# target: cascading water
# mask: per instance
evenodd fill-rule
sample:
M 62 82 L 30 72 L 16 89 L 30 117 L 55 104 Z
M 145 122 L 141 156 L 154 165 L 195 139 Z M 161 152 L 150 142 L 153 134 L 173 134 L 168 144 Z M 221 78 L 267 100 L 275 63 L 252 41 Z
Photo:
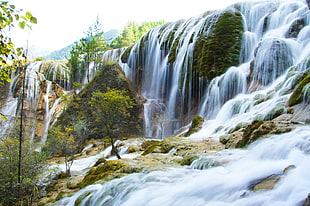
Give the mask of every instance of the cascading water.
M 125 52 L 122 58 L 126 64 L 122 65 L 128 78 L 135 82 L 141 90 L 141 94 L 148 100 L 145 106 L 145 136 L 164 137 L 172 134 L 185 125 L 196 115 L 201 115 L 209 119 L 214 119 L 219 110 L 224 103 L 239 94 L 262 89 L 271 84 L 279 77 L 284 74 L 289 67 L 300 62 L 309 55 L 309 9 L 303 0 L 296 1 L 279 1 L 275 2 L 267 1 L 254 1 L 237 4 L 221 11 L 210 12 L 185 21 L 181 21 L 157 27 L 145 35 L 140 41 Z M 203 36 L 212 38 L 220 18 L 230 12 L 241 12 L 243 24 L 243 33 L 239 53 L 239 65 L 231 65 L 235 68 L 226 68 L 227 72 L 221 76 L 216 77 L 212 81 L 208 81 L 192 69 L 198 65 L 193 58 L 195 51 L 198 47 Z
M 167 127 L 165 118 L 170 122 L 198 114 L 209 119 L 200 131 L 189 137 L 193 139 L 216 138 L 226 133 L 238 124 L 247 123 L 257 120 L 271 120 L 277 111 L 286 112 L 286 104 L 300 77 L 309 75 L 309 37 L 310 12 L 306 2 L 301 0 L 281 1 L 262 0 L 241 3 L 230 7 L 239 9 L 242 16 L 244 28 L 239 58 L 240 65 L 228 68 L 226 72 L 208 81 L 202 80 L 192 69 L 192 46 L 203 22 L 216 22 L 218 15 L 222 12 L 208 13 L 192 19 L 158 27 L 151 31 L 132 47 L 130 53 L 123 53 L 127 58 L 123 67 L 128 77 L 142 87 L 141 92 L 146 99 L 145 110 L 147 135 L 161 137 L 174 132 L 176 124 Z M 309 173 L 310 167 L 310 126 L 300 126 L 290 132 L 258 140 L 243 150 L 233 149 L 216 152 L 212 155 L 203 155 L 189 167 L 146 173 L 133 174 L 101 184 L 91 185 L 60 201 L 56 205 L 91 205 L 136 205 L 150 206 L 165 205 L 170 206 L 179 205 L 246 205 L 302 205 L 309 193 L 310 183 Z M 275 186 L 268 190 L 260 190 L 255 187 L 262 181 L 273 177 L 277 178 Z M 301 102 L 309 113 L 309 86 L 305 86 L 302 92 Z M 179 44 L 175 47 L 177 54 L 173 58 L 168 50 L 173 49 L 171 45 L 162 43 L 169 37 Z M 186 86 L 200 85 L 195 97 L 190 91 Z M 188 100 L 198 102 L 194 104 L 184 103 Z M 157 114 L 162 120 L 154 120 Z M 299 27 L 295 22 L 303 22 Z M 188 97 L 185 101 L 179 97 Z M 176 59 L 170 62 L 169 58 Z
M 9 120 L 2 121 L 0 125 L 2 138 L 6 135 L 12 136 L 17 134 L 10 134 L 10 131 L 16 127 L 15 123 L 20 116 L 21 106 L 21 101 L 25 102 L 24 103 L 23 113 L 24 117 L 24 138 L 29 139 L 33 146 L 39 150 L 41 146 L 46 142 L 47 132 L 53 121 L 55 121 L 56 111 L 57 107 L 59 107 L 63 90 L 69 89 L 69 82 L 70 82 L 68 69 L 63 62 L 54 62 L 50 61 L 42 62 L 36 62 L 30 63 L 24 71 L 17 74 L 14 77 L 10 87 L 10 91 L 4 107 L 2 109 L 3 114 L 7 115 Z M 23 88 L 25 93 L 23 98 L 21 98 L 23 94 Z
M 55 205 L 63 205 L 74 206 L 78 200 L 80 205 L 98 205 L 129 206 L 133 205 L 138 206 L 156 206 L 160 205 L 167 206 L 183 206 L 193 205 L 197 206 L 214 205 L 234 205 L 238 206 L 259 205 L 300 205 L 308 195 L 310 186 L 310 179 L 308 174 L 310 163 L 309 151 L 310 149 L 310 126 L 299 128 L 289 133 L 274 136 L 257 142 L 246 150 L 232 150 L 219 152 L 213 156 L 205 157 L 211 163 L 204 166 L 192 166 L 192 168 L 205 169 L 201 170 L 187 168 L 179 169 L 175 169 L 165 172 L 138 173 L 134 174 L 102 184 L 91 185 L 81 190 L 69 198 L 65 198 Z M 280 178 L 273 190 L 262 190 L 258 192 L 252 192 L 256 182 L 258 182 L 273 175 Z M 226 164 L 217 167 L 212 161 L 215 157 L 218 162 L 226 162 Z M 291 167 L 286 173 L 284 170 Z

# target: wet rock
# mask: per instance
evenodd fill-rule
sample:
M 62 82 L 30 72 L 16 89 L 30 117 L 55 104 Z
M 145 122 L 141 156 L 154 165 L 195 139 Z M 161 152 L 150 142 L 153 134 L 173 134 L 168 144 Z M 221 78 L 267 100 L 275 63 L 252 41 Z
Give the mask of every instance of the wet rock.
M 279 134 L 288 132 L 297 127 L 298 125 L 297 123 L 288 121 L 262 121 L 256 120 L 244 128 L 232 133 L 233 134 L 225 135 L 220 137 L 220 143 L 225 144 L 225 148 L 242 148 L 246 146 L 260 138 L 264 138 L 274 134 Z
M 81 188 L 94 183 L 99 180 L 103 181 L 107 181 L 112 179 L 121 177 L 127 174 L 122 171 L 121 173 L 121 169 L 128 165 L 125 162 L 116 160 L 111 160 L 107 161 L 103 164 L 100 165 L 96 168 L 92 168 L 87 174 L 79 185 Z
M 220 137 L 220 141 L 222 144 L 226 144 L 231 138 L 232 135 L 224 135 Z
M 103 157 L 99 159 L 98 159 L 94 165 L 92 166 L 95 167 L 96 167 L 101 164 L 106 162 L 107 160 Z
M 286 34 L 286 38 L 296 38 L 301 30 L 302 29 L 303 29 L 306 24 L 305 19 L 297 19 L 299 20 L 295 20 L 290 27 L 288 33 Z
M 304 89 L 306 86 L 310 84 L 310 74 L 305 77 L 304 78 L 298 85 L 291 96 L 290 97 L 288 101 L 288 106 L 291 106 L 301 103 L 303 99 L 303 95 Z
M 161 153 L 161 148 L 160 150 L 161 142 L 157 141 L 154 142 L 154 143 L 148 146 L 142 154 L 142 155 L 146 155 L 152 153 Z
M 269 190 L 273 189 L 276 184 L 282 177 L 283 176 L 278 174 L 274 174 L 264 178 L 260 179 L 255 181 L 249 185 L 249 190 L 256 192 L 262 190 Z
M 302 205 L 303 206 L 310 206 L 310 194 L 309 192 L 308 196 L 304 201 Z
M 191 125 L 188 131 L 189 132 L 186 132 L 184 136 L 187 137 L 193 134 L 194 133 L 198 132 L 202 127 L 204 120 L 202 117 L 198 116 L 196 116 L 193 120 Z
M 195 154 L 187 154 L 183 156 L 183 158 L 178 161 L 181 165 L 191 165 L 193 161 L 194 161 L 199 158 L 199 156 Z

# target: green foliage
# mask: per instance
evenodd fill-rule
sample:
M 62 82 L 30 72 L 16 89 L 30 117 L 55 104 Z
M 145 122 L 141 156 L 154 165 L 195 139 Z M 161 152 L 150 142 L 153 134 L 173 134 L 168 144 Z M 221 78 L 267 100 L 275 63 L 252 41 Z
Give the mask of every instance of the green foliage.
M 49 133 L 45 148 L 43 149 L 45 150 L 51 154 L 56 155 L 56 154 L 64 157 L 64 161 L 66 166 L 66 171 L 67 175 L 70 175 L 70 169 L 73 163 L 74 159 L 74 155 L 76 151 L 77 146 L 75 142 L 75 139 L 72 133 L 74 128 L 70 127 L 65 127 L 63 130 L 60 126 L 56 126 L 49 130 Z
M 0 83 L 6 82 L 10 82 L 10 73 L 18 68 L 23 66 L 26 62 L 26 56 L 22 48 L 16 47 L 11 38 L 7 35 L 6 31 L 7 31 L 17 23 L 22 30 L 26 27 L 32 28 L 29 23 L 37 23 L 37 19 L 32 16 L 31 12 L 27 11 L 25 15 L 20 15 L 21 10 L 16 9 L 14 5 L 10 5 L 7 1 L 1 1 L 0 4 L 0 63 Z
M 101 61 L 102 55 L 106 49 L 106 42 L 104 38 L 104 34 L 101 29 L 102 25 L 97 17 L 96 21 L 89 27 L 86 33 L 85 37 L 74 43 L 74 44 L 70 52 L 70 57 L 68 60 L 71 66 L 72 70 L 72 78 L 73 82 L 79 82 L 82 74 L 81 70 L 84 70 L 84 63 L 88 64 L 93 61 L 95 68 Z
M 130 116 L 130 110 L 135 104 L 133 100 L 130 96 L 126 95 L 126 91 L 122 91 L 108 88 L 108 92 L 104 93 L 97 91 L 92 93 L 90 104 L 93 110 L 93 116 L 95 117 L 95 121 L 103 126 L 105 130 L 107 136 L 115 136 L 120 127 L 128 123 L 128 119 Z
M 94 123 L 96 124 L 96 128 L 100 131 L 104 132 L 106 136 L 110 138 L 112 149 L 120 160 L 120 157 L 117 151 L 114 147 L 114 139 L 118 137 L 122 132 L 122 127 L 130 123 L 130 109 L 134 108 L 135 102 L 130 96 L 126 95 L 126 91 L 117 90 L 108 88 L 107 92 L 103 93 L 98 91 L 92 93 L 92 96 L 90 101 L 90 105 L 92 109 L 92 114 L 94 118 Z
M 34 151 L 30 146 L 28 141 L 23 142 L 23 146 L 21 164 L 21 172 L 22 170 L 21 178 L 21 182 L 22 183 L 18 184 L 18 162 L 19 140 L 16 138 L 6 138 L 0 141 L 0 205 L 13 205 L 19 201 L 24 203 L 24 205 L 32 205 L 33 201 L 38 197 L 38 183 L 39 179 L 38 177 L 46 168 L 45 159 L 46 161 L 46 155 L 42 152 L 39 153 Z
M 139 26 L 137 22 L 133 21 L 131 21 L 127 23 L 127 24 L 124 28 L 122 33 L 116 38 L 113 40 L 109 46 L 110 47 L 114 49 L 119 48 L 126 47 L 131 45 L 138 41 L 143 35 L 153 28 L 159 25 L 165 24 L 166 23 L 165 21 L 145 22 L 143 23 Z

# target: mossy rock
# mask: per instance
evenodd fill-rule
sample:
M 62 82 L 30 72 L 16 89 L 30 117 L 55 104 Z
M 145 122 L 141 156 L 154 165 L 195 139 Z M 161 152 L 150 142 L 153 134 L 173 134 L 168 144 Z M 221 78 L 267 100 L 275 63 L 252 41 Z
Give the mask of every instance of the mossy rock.
M 103 157 L 101 158 L 99 158 L 93 166 L 94 167 L 96 167 L 101 164 L 106 162 L 107 160 Z
M 257 136 L 253 138 L 252 137 L 253 132 L 258 128 L 265 122 L 263 121 L 256 120 L 254 121 L 244 129 L 243 134 L 243 138 L 236 144 L 236 148 L 242 148 L 249 144 L 258 138 Z
M 242 148 L 252 143 L 258 139 L 267 137 L 271 135 L 278 134 L 286 133 L 297 127 L 298 124 L 285 121 L 261 121 L 255 120 L 249 125 L 241 131 L 243 131 L 242 139 L 238 141 L 235 147 L 238 148 Z
M 160 148 L 161 144 L 161 142 L 157 141 L 154 142 L 145 149 L 145 150 L 142 154 L 142 155 L 146 155 L 152 153 L 158 148 Z
M 128 59 L 129 56 L 133 47 L 133 46 L 134 45 L 130 46 L 127 48 L 126 49 L 123 53 L 122 52 L 121 59 L 122 63 L 127 63 Z
M 147 141 L 143 141 L 141 145 L 142 149 L 146 149 L 147 148 L 151 145 L 160 141 L 156 140 L 145 140 Z
M 219 140 L 221 142 L 219 143 L 225 144 L 230 140 L 232 136 L 230 135 L 222 135 Z
M 239 58 L 241 47 L 241 43 L 243 32 L 243 21 L 242 16 L 240 12 L 234 9 L 229 9 L 231 10 L 227 10 L 221 14 L 211 33 L 206 32 L 201 34 L 196 41 L 195 46 L 193 61 L 193 70 L 199 72 L 200 76 L 204 76 L 209 80 L 224 73 L 229 67 L 239 65 Z M 210 25 L 206 24 L 205 29 L 208 29 Z
M 287 113 L 287 110 L 284 104 L 278 104 L 268 112 L 267 115 L 265 115 L 264 119 L 265 121 L 274 119 L 275 118 L 283 114 Z
M 205 119 L 199 116 L 196 116 L 193 120 L 191 126 L 188 131 L 184 136 L 187 137 L 193 134 L 194 133 L 198 132 L 202 127 L 204 120 Z
M 234 128 L 230 129 L 228 133 L 230 134 L 234 132 L 244 128 L 248 126 L 248 123 L 244 122 L 240 122 L 242 123 L 238 123 Z
M 183 156 L 183 158 L 178 160 L 177 162 L 182 165 L 184 166 L 187 165 L 191 165 L 193 161 L 194 161 L 199 158 L 199 156 L 194 154 L 187 154 Z
M 100 165 L 96 168 L 92 168 L 87 174 L 79 185 L 80 187 L 81 188 L 94 183 L 99 180 L 102 180 L 107 181 L 115 178 L 118 177 L 124 176 L 126 174 L 120 173 L 120 169 L 125 168 L 123 167 L 127 166 L 124 162 L 117 160 L 109 160 L 102 164 Z
M 163 140 L 161 144 L 161 149 L 163 153 L 167 153 L 172 149 L 174 148 L 179 149 L 185 149 L 186 145 L 183 142 L 184 139 L 183 138 L 175 137 L 167 137 L 164 139 Z
M 131 146 L 129 146 L 127 150 L 127 153 L 133 153 L 138 151 L 137 147 Z
M 299 84 L 290 97 L 288 101 L 288 106 L 293 106 L 302 102 L 303 98 L 303 94 L 304 90 L 305 87 L 310 84 L 310 74 L 308 74 Z
M 84 199 L 92 193 L 91 191 L 87 192 L 86 192 L 79 196 L 76 200 L 74 206 L 80 206 L 80 205 L 83 200 Z

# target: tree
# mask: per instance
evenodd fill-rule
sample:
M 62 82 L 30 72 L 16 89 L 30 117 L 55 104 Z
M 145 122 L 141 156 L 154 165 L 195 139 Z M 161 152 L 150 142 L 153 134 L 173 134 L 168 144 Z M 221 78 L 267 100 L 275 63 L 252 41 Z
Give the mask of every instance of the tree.
M 64 157 L 64 161 L 66 169 L 65 173 L 66 172 L 67 176 L 70 176 L 70 170 L 74 160 L 74 155 L 76 151 L 77 146 L 75 143 L 75 139 L 72 134 L 73 128 L 69 127 L 65 127 L 63 132 L 61 126 L 54 126 L 49 132 L 49 134 L 46 145 L 44 149 L 44 150 L 53 155 L 59 155 Z
M 106 49 L 106 42 L 103 36 L 102 25 L 97 17 L 94 23 L 90 26 L 86 32 L 85 31 L 86 36 L 75 43 L 70 52 L 70 57 L 68 60 L 71 65 L 72 69 L 72 79 L 76 82 L 78 82 L 81 75 L 81 70 L 83 70 L 85 65 L 88 69 L 90 62 L 94 62 L 95 71 L 97 66 L 101 61 L 102 55 Z M 88 80 L 89 80 L 91 74 L 87 74 Z
M 31 12 L 27 11 L 25 15 L 20 15 L 21 10 L 16 9 L 14 5 L 10 5 L 7 1 L 1 1 L 0 4 L 0 46 L 1 44 L 0 51 L 0 83 L 6 82 L 10 82 L 10 73 L 20 67 L 24 65 L 26 61 L 26 56 L 22 48 L 16 47 L 12 40 L 7 34 L 9 30 L 15 25 L 13 24 L 18 24 L 20 28 L 24 29 L 26 26 L 30 28 L 32 27 L 27 23 L 36 23 L 37 19 L 32 16 Z
M 12 137 L 8 138 L 4 138 L 0 143 L 0 205 L 14 205 L 18 202 L 24 202 L 25 205 L 32 205 L 32 204 L 38 196 L 38 189 L 39 175 L 43 173 L 46 169 L 46 163 L 45 165 L 46 155 L 43 153 L 35 152 L 28 141 L 23 142 L 22 164 L 21 165 L 22 177 L 20 181 L 17 179 L 19 178 L 18 171 L 19 159 L 18 155 L 19 147 L 19 142 L 18 138 Z
M 126 95 L 126 91 L 117 90 L 108 88 L 108 92 L 104 93 L 97 91 L 92 93 L 92 96 L 90 101 L 90 105 L 92 109 L 92 114 L 94 117 L 94 122 L 97 123 L 97 128 L 102 132 L 104 136 L 108 137 L 112 146 L 112 150 L 116 155 L 118 159 L 122 159 L 118 152 L 115 146 L 115 140 L 122 132 L 122 128 L 130 122 L 130 110 L 135 104 L 134 100 L 130 96 Z
M 129 21 L 125 26 L 121 34 L 113 40 L 109 46 L 110 47 L 116 49 L 116 48 L 127 47 L 135 43 L 146 33 L 153 28 L 159 25 L 161 25 L 166 23 L 165 21 L 145 22 L 143 23 L 139 26 L 137 22 L 133 21 Z

